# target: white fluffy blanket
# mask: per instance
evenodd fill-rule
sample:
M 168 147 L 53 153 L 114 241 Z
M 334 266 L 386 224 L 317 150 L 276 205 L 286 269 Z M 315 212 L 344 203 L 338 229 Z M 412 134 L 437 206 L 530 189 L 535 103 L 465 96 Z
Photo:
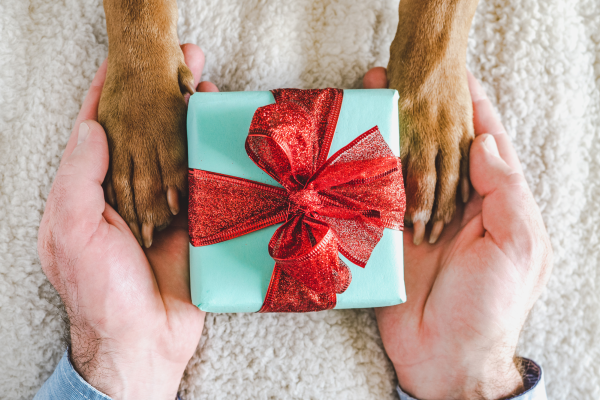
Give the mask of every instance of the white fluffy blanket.
M 528 182 L 540 206 L 555 249 L 555 268 L 547 289 L 535 307 L 522 334 L 519 353 L 539 361 L 545 369 L 548 392 L 552 399 L 600 399 L 600 304 L 598 300 L 600 245 L 600 3 L 596 0 L 481 0 L 469 41 L 468 66 L 483 81 L 518 149 Z M 0 2 L 0 399 L 30 399 L 54 368 L 64 348 L 61 339 L 64 329 L 56 294 L 43 275 L 36 251 L 37 230 L 46 198 L 74 120 L 95 71 L 108 52 L 102 0 L 6 0 Z M 223 90 L 264 90 L 279 87 L 360 87 L 363 74 L 372 66 L 388 64 L 388 48 L 396 28 L 398 0 L 179 0 L 181 42 L 194 42 L 203 48 L 207 59 L 204 78 L 212 80 Z M 394 374 L 384 354 L 372 310 L 350 310 L 301 315 L 209 314 L 198 352 L 190 363 L 181 386 L 185 399 L 272 399 L 394 399 Z

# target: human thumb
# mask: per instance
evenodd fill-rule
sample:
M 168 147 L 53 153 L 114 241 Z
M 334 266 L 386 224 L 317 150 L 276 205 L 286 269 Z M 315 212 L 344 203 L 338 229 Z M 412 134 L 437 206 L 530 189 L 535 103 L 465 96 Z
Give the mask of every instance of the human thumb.
M 471 181 L 474 188 L 483 199 L 482 206 L 482 221 L 484 230 L 488 233 L 499 248 L 514 262 L 528 260 L 537 241 L 536 237 L 540 231 L 539 227 L 543 225 L 539 211 L 523 175 L 520 171 L 510 166 L 501 158 L 493 135 L 482 134 L 475 139 L 471 147 L 470 158 L 470 169 Z
M 487 134 L 482 134 L 475 138 L 471 147 L 470 154 L 470 175 L 473 186 L 480 196 L 485 197 L 501 186 L 516 184 L 526 184 L 524 178 L 520 172 L 510 167 L 501 157 L 499 153 L 497 144 L 493 135 Z
M 78 129 L 77 138 L 77 143 L 71 154 L 64 154 L 65 159 L 59 170 L 59 174 L 61 174 L 61 169 L 69 169 L 71 173 L 80 178 L 93 181 L 101 184 L 106 174 L 108 167 L 108 147 L 106 135 L 103 128 L 98 122 L 91 120 L 81 121 Z
M 80 251 L 102 222 L 106 206 L 103 191 L 101 184 L 108 168 L 108 148 L 106 135 L 100 124 L 91 120 L 81 122 L 76 126 L 59 167 L 47 200 L 43 218 L 40 225 L 38 247 L 41 256 L 50 254 L 52 250 L 48 247 L 49 239 L 63 241 L 64 251 Z

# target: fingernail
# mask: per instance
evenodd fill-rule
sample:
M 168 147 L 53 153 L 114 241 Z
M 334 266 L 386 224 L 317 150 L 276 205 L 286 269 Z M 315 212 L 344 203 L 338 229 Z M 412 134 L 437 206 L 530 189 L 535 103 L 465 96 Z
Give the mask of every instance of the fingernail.
M 483 143 L 485 148 L 491 153 L 496 156 L 500 157 L 497 145 L 495 139 L 493 135 L 488 135 L 484 141 Z
M 81 122 L 83 123 L 80 123 L 78 135 L 78 140 L 77 145 L 78 145 L 85 141 L 89 135 L 89 127 L 85 122 Z

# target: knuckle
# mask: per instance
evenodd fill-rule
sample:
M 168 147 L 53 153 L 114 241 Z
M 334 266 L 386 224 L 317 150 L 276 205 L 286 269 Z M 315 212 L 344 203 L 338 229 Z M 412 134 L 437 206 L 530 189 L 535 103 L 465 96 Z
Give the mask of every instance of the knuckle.
M 523 175 L 519 172 L 514 171 L 509 173 L 506 177 L 506 182 L 508 186 L 513 188 L 519 191 L 521 195 L 521 197 L 526 198 L 531 200 L 535 203 L 531 194 L 528 184 Z
M 74 175 L 78 173 L 80 169 L 77 165 L 68 159 L 62 164 L 61 164 L 59 169 L 57 173 L 57 179 L 60 177 L 69 177 Z

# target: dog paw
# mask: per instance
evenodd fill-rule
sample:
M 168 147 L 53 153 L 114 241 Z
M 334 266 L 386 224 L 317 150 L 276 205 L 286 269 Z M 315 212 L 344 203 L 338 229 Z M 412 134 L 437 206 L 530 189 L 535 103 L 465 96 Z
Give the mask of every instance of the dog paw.
M 179 198 L 186 193 L 187 181 L 186 118 L 187 107 L 183 92 L 194 93 L 193 75 L 185 64 L 181 50 L 178 45 L 170 54 L 163 54 L 161 60 L 143 64 L 123 59 L 109 57 L 107 76 L 100 101 L 98 119 L 107 132 L 110 155 L 110 166 L 105 181 L 107 201 L 119 212 L 140 244 L 151 247 L 154 229 L 160 230 L 168 225 L 175 214 L 179 213 Z
M 466 70 L 464 60 L 456 59 L 441 59 L 430 65 L 424 65 L 414 60 L 407 60 L 407 55 L 395 52 L 392 45 L 388 74 L 389 87 L 399 91 L 399 117 L 401 141 L 401 154 L 407 199 L 406 222 L 414 224 L 414 243 L 419 244 L 425 236 L 425 227 L 430 220 L 432 224 L 429 242 L 435 244 L 445 225 L 451 221 L 456 209 L 456 196 L 458 187 L 464 202 L 468 200 L 470 190 L 469 175 L 469 148 L 474 136 L 472 103 L 468 88 Z

